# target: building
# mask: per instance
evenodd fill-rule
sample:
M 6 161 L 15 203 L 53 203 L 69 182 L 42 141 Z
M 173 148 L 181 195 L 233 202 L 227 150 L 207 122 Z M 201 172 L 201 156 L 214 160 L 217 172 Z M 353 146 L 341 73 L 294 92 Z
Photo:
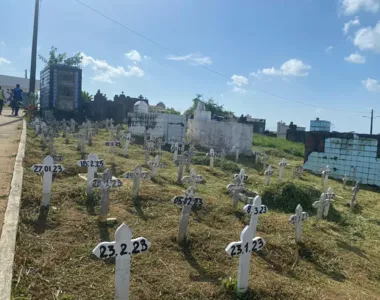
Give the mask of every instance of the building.
M 311 120 L 310 123 L 310 131 L 315 131 L 330 132 L 331 130 L 331 122 L 329 121 L 321 120 L 318 118 L 315 119 L 317 120 Z
M 188 140 L 201 147 L 209 149 L 213 148 L 214 150 L 219 151 L 223 148 L 231 155 L 234 151 L 234 147 L 239 146 L 240 153 L 250 156 L 252 155 L 253 125 L 251 124 L 239 123 L 235 121 L 219 121 L 211 119 L 211 112 L 205 110 L 205 106 L 203 102 L 199 102 L 196 110 L 194 114 L 194 119 L 188 120 Z
M 48 66 L 41 71 L 40 76 L 41 80 L 40 107 L 43 110 L 51 110 L 65 112 L 75 112 L 82 104 L 82 99 L 81 95 L 82 87 L 82 70 L 79 68 L 59 64 Z
M 263 134 L 265 131 L 266 124 L 266 120 L 264 119 L 253 118 L 248 114 L 246 117 L 247 123 L 253 125 L 253 132 L 256 133 Z
M 282 138 L 286 138 L 288 129 L 289 129 L 289 125 L 286 125 L 286 123 L 281 121 L 277 123 L 277 137 Z M 296 126 L 298 132 L 299 131 L 304 131 L 307 129 L 304 127 L 300 127 L 296 125 L 292 122 L 289 124 Z
M 5 92 L 5 98 L 6 96 L 8 102 L 10 95 L 10 90 L 15 88 L 16 84 L 20 84 L 20 87 L 23 91 L 23 102 L 24 106 L 28 106 L 29 102 L 28 98 L 29 90 L 29 79 L 27 78 L 19 77 L 4 75 L 0 75 L 0 85 Z M 39 92 L 40 88 L 40 80 L 36 80 L 36 85 L 35 89 L 37 93 Z

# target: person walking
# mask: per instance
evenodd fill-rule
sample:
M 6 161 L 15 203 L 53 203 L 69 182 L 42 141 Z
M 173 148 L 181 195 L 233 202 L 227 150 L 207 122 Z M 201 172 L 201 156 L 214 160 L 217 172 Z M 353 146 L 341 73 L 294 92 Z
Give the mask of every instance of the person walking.
M 23 100 L 23 90 L 21 89 L 19 84 L 17 84 L 15 89 L 13 89 L 13 93 L 12 110 L 12 114 L 14 113 L 15 116 L 18 116 L 19 106 L 18 107 L 18 102 Z
M 0 85 L 0 116 L 2 113 L 3 106 L 4 104 L 5 96 L 4 91 Z

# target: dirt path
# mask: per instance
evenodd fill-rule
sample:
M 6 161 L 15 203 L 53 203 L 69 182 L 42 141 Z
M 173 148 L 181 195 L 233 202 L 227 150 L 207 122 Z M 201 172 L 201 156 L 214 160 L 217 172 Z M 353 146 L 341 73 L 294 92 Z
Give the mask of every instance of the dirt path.
M 17 154 L 21 131 L 22 131 L 22 117 L 15 117 L 11 115 L 11 109 L 4 109 L 2 115 L 0 115 L 0 234 L 2 228 L 4 219 L 4 215 L 6 208 L 13 172 L 15 160 Z

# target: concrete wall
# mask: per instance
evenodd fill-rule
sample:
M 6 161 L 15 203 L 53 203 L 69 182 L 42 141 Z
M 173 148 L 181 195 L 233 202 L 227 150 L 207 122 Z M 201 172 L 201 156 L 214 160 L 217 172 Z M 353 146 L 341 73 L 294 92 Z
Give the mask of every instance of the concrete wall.
M 181 141 L 186 138 L 186 116 L 169 114 L 155 113 L 142 114 L 138 113 L 128 113 L 128 126 L 131 133 L 135 135 L 143 135 L 145 130 L 145 126 L 148 126 L 148 133 L 155 137 L 163 137 L 165 141 L 167 141 L 172 138 L 176 140 Z
M 345 133 L 307 132 L 305 144 L 305 160 L 304 169 L 308 170 L 316 174 L 320 174 L 320 167 L 328 165 L 332 171 L 331 177 L 339 179 L 346 175 L 352 180 L 354 167 L 356 170 L 356 179 L 362 183 L 380 186 L 380 136 L 376 135 L 356 134 Z
M 221 122 L 213 120 L 209 121 L 195 120 L 188 120 L 188 138 L 195 143 L 195 144 L 208 149 L 213 148 L 217 151 L 220 151 L 224 146 L 228 152 L 239 142 L 240 147 L 240 153 L 247 155 L 252 155 L 253 126 L 252 125 L 234 122 Z

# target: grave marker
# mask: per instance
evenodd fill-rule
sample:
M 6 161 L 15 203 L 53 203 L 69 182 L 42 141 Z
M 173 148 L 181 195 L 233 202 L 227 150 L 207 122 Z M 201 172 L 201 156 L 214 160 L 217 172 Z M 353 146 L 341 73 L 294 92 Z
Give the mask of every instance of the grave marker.
M 209 153 L 205 154 L 207 155 L 205 156 L 210 158 L 210 167 L 213 168 L 214 166 L 214 159 L 216 155 L 216 154 L 214 150 L 215 149 L 210 149 Z
M 328 181 L 329 175 L 331 172 L 329 168 L 329 166 L 326 166 L 322 171 L 322 178 L 323 188 L 323 192 L 326 193 L 327 191 Z
M 182 179 L 183 175 L 183 166 L 188 163 L 188 152 L 186 151 L 185 150 L 175 162 L 176 166 L 178 166 L 178 170 L 177 181 L 178 184 L 181 184 Z
M 147 165 L 151 170 L 151 178 L 155 178 L 157 173 L 157 169 L 162 168 L 163 168 L 163 164 L 161 163 L 160 162 L 160 156 L 157 155 L 154 159 L 153 161 L 149 161 Z
M 220 159 L 220 168 L 223 169 L 224 167 L 225 160 L 226 156 L 226 151 L 225 147 L 223 147 L 221 152 Z
M 264 153 L 264 156 L 262 157 L 263 171 L 264 172 L 266 171 L 269 159 L 269 156 L 268 155 Z
M 202 176 L 203 175 L 197 175 L 197 174 L 195 170 L 196 169 L 192 169 L 190 173 L 190 176 L 186 176 L 182 178 L 181 182 L 184 183 L 190 183 L 193 188 L 195 189 L 196 182 L 197 183 L 202 183 L 204 180 Z
M 252 204 L 249 204 L 245 205 L 243 209 L 246 214 L 251 214 L 249 227 L 252 231 L 254 236 L 256 236 L 256 231 L 258 220 L 259 215 L 264 214 L 268 212 L 268 209 L 266 205 L 262 205 L 262 200 L 260 196 L 256 196 L 253 200 Z
M 348 180 L 348 176 L 347 178 L 346 173 L 342 179 L 343 183 L 343 189 L 347 188 L 346 187 L 347 182 Z
M 233 150 L 235 150 L 235 161 L 238 162 L 239 158 L 240 146 L 241 145 L 237 144 L 233 147 Z
M 358 181 L 354 184 L 356 185 L 352 188 L 353 196 L 352 194 L 352 199 L 350 205 L 352 209 L 357 203 L 356 200 L 357 193 L 358 193 L 360 189 L 359 187 L 359 183 Z
M 267 186 L 270 185 L 270 179 L 273 174 L 273 171 L 271 165 L 269 165 L 265 172 L 264 173 L 265 177 L 266 175 L 266 184 Z
M 181 243 L 186 239 L 186 235 L 188 226 L 189 219 L 192 207 L 201 207 L 203 204 L 203 199 L 198 197 L 195 197 L 195 191 L 193 187 L 189 187 L 185 192 L 185 196 L 177 196 L 172 199 L 173 204 L 180 206 L 182 206 L 181 217 L 180 216 L 178 235 L 178 242 Z
M 154 142 L 151 140 L 148 141 L 147 140 L 144 146 L 143 145 L 143 150 L 145 150 L 145 163 L 148 163 L 150 154 L 154 151 Z
M 91 183 L 92 187 L 99 188 L 100 188 L 101 192 L 100 211 L 98 221 L 104 223 L 102 222 L 107 222 L 107 217 L 109 209 L 109 198 L 110 188 L 115 187 L 119 187 L 123 185 L 122 181 L 118 179 L 112 179 L 112 174 L 111 170 L 107 169 L 106 169 L 103 174 L 102 179 L 93 179 Z
M 285 166 L 287 166 L 287 163 L 285 158 L 283 158 L 279 164 L 279 181 L 282 182 L 283 178 L 283 171 Z
M 124 139 L 125 139 L 124 152 L 124 156 L 127 157 L 128 155 L 128 151 L 129 145 L 134 143 L 135 139 L 136 138 L 133 138 L 130 132 L 126 133 L 121 137 Z
M 176 141 L 176 143 L 172 144 L 171 148 L 171 152 L 175 153 L 174 154 L 173 159 L 174 162 L 177 161 L 178 157 L 179 145 Z
M 294 172 L 293 173 L 293 178 L 299 178 L 303 176 L 303 166 L 301 165 L 296 167 Z
M 264 239 L 260 237 L 254 237 L 253 231 L 247 225 L 241 233 L 239 242 L 233 242 L 228 245 L 225 250 L 231 257 L 239 256 L 238 280 L 237 283 L 237 293 L 245 293 L 248 289 L 248 284 L 251 253 L 256 252 L 262 249 L 266 243 Z
M 231 193 L 232 195 L 232 203 L 234 210 L 237 206 L 237 205 L 239 198 L 239 194 L 240 192 L 245 190 L 245 184 L 238 178 L 234 178 L 234 184 L 231 184 L 227 185 L 227 191 Z
M 295 213 L 294 215 L 290 216 L 289 221 L 289 223 L 295 225 L 296 229 L 296 243 L 297 243 L 301 242 L 302 230 L 302 222 L 308 219 L 309 218 L 309 214 L 306 212 L 304 212 L 302 207 L 299 203 L 296 208 Z
M 323 216 L 326 217 L 327 217 L 329 209 L 331 203 L 335 197 L 335 194 L 332 193 L 332 190 L 330 190 L 330 195 L 328 196 L 327 197 L 327 193 L 322 193 L 319 200 L 316 201 L 311 205 L 315 208 L 317 208 L 317 213 L 316 217 L 317 223 L 321 220 Z
M 87 160 L 81 160 L 76 163 L 80 167 L 87 167 L 87 197 L 90 199 L 94 198 L 93 197 L 93 189 L 92 182 L 95 177 L 98 168 L 103 168 L 105 165 L 103 160 L 100 160 L 96 154 L 90 153 L 88 156 Z
M 132 240 L 132 233 L 129 227 L 124 223 L 115 231 L 115 241 L 111 242 L 101 242 L 93 249 L 92 253 L 99 258 L 103 259 L 115 257 L 116 264 L 115 273 L 115 300 L 129 300 L 130 267 L 131 259 L 132 254 L 144 253 L 149 249 L 151 244 L 145 237 L 140 237 Z
M 63 166 L 59 164 L 55 164 L 53 159 L 50 155 L 44 158 L 43 164 L 37 164 L 32 166 L 32 171 L 36 173 L 43 173 L 43 193 L 42 204 L 40 204 L 44 207 L 49 207 L 50 203 L 51 194 L 52 176 L 53 173 L 60 173 L 64 171 L 64 167 Z
M 149 173 L 145 171 L 142 171 L 142 169 L 140 165 L 137 165 L 134 170 L 133 172 L 126 172 L 123 176 L 127 179 L 133 179 L 132 195 L 132 199 L 135 201 L 138 201 L 139 195 L 140 183 L 140 179 L 146 179 L 149 177 Z
M 248 180 L 248 176 L 245 172 L 245 170 L 246 169 L 242 168 L 239 173 L 240 174 L 234 174 L 234 179 L 238 179 L 241 181 L 239 182 L 244 182 Z
M 190 165 L 192 160 L 196 153 L 196 148 L 192 145 L 191 145 L 188 152 L 188 160 L 189 160 L 187 164 L 186 162 L 186 172 L 189 172 L 190 170 Z
M 356 180 L 356 167 L 353 167 L 353 173 L 352 180 L 352 184 L 354 187 Z

